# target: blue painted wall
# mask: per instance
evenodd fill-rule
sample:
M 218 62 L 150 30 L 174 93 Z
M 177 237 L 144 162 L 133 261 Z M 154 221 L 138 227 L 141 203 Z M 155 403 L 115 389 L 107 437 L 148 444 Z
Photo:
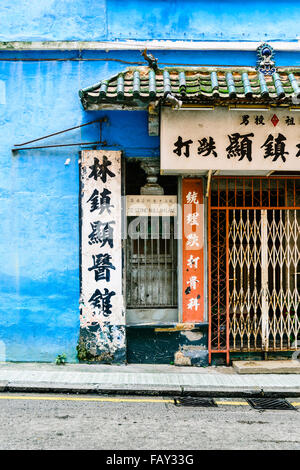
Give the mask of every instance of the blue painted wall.
M 53 361 L 57 355 L 66 352 L 69 361 L 76 361 L 76 347 L 79 330 L 79 229 L 78 206 L 79 180 L 78 169 L 79 147 L 18 152 L 13 157 L 11 149 L 14 145 L 107 115 L 110 121 L 104 127 L 103 139 L 107 140 L 110 149 L 123 149 L 125 156 L 159 156 L 159 138 L 147 136 L 147 114 L 143 112 L 83 112 L 78 96 L 78 90 L 120 71 L 128 65 L 144 63 L 139 51 L 83 52 L 27 52 L 3 51 L 0 56 L 0 338 L 6 345 L 7 360 L 22 361 Z M 0 5 L 0 40 L 109 40 L 130 38 L 217 39 L 264 39 L 265 30 L 269 39 L 295 39 L 297 35 L 295 18 L 299 8 L 296 2 L 258 2 L 266 7 L 259 7 L 257 2 L 242 2 L 226 1 L 216 6 L 216 2 L 187 1 L 183 2 L 155 1 L 132 2 L 110 1 L 30 0 L 12 3 L 4 0 Z M 201 65 L 254 65 L 256 60 L 255 52 L 204 52 L 152 51 L 162 65 L 182 64 Z M 72 143 L 98 140 L 99 134 L 96 124 L 48 140 L 40 143 Z M 276 55 L 277 65 L 300 65 L 300 54 L 283 52 Z M 231 10 L 238 7 L 238 12 L 232 15 Z M 63 164 L 70 157 L 70 165 Z
M 79 326 L 79 230 L 78 207 L 79 181 L 78 169 L 79 147 L 58 149 L 28 150 L 12 155 L 11 148 L 15 145 L 60 130 L 92 120 L 104 113 L 87 113 L 82 110 L 77 91 L 85 85 L 93 83 L 98 73 L 112 73 L 123 66 L 114 63 L 99 65 L 92 63 L 44 61 L 40 62 L 9 62 L 0 60 L 0 79 L 5 85 L 6 103 L 0 104 L 0 260 L 0 340 L 5 341 L 7 359 L 18 361 L 27 360 L 52 361 L 59 353 L 66 352 L 69 360 L 75 360 Z M 147 116 L 145 112 L 105 113 L 110 118 L 102 137 L 109 142 L 111 148 L 126 147 L 126 155 L 158 155 L 159 139 L 147 136 Z M 99 140 L 99 131 L 96 124 L 48 140 L 39 144 L 68 143 Z M 64 164 L 67 158 L 72 159 L 69 165 Z
M 294 40 L 299 34 L 298 22 L 296 20 L 300 13 L 300 3 L 296 0 L 243 0 L 208 0 L 126 0 L 47 0 L 17 0 L 13 1 L 2 0 L 0 4 L 0 39 L 5 41 L 20 40 L 36 41 L 41 40 L 108 40 L 145 39 L 222 40 Z

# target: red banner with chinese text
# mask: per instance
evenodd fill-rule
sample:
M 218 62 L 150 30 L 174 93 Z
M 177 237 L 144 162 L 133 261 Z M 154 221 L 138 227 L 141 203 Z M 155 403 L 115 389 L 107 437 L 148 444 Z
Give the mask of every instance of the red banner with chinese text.
M 182 269 L 183 275 L 182 304 L 183 322 L 203 322 L 204 310 L 204 261 L 203 257 L 204 243 L 204 235 L 203 237 L 204 223 L 203 184 L 201 179 L 183 178 L 182 183 L 182 222 L 183 264 Z

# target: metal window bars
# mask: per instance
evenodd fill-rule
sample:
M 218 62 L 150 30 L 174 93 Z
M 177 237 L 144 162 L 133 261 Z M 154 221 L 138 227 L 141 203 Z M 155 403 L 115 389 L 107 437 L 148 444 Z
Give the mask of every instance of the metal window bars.
M 163 217 L 151 217 L 151 220 L 146 217 L 145 224 L 140 225 L 145 229 L 141 229 L 136 238 L 128 236 L 127 241 L 126 257 L 127 261 L 127 308 L 160 308 L 164 307 L 173 308 L 177 306 L 177 241 L 174 237 L 174 217 L 166 218 L 168 221 Z M 127 217 L 128 225 L 133 218 Z M 165 231 L 165 223 L 167 221 L 168 228 Z

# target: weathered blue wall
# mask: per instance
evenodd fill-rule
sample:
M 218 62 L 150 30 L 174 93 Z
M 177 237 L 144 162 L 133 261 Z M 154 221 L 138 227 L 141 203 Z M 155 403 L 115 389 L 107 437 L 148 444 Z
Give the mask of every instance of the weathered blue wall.
M 300 13 L 300 6 L 298 0 L 261 0 L 224 0 L 220 1 L 188 0 L 133 0 L 129 1 L 117 0 L 20 0 L 13 1 L 2 0 L 0 6 L 0 40 L 8 41 L 17 40 L 37 41 L 70 40 L 118 40 L 135 39 L 210 40 L 294 40 L 300 34 L 297 19 Z
M 14 145 L 106 115 L 110 120 L 104 127 L 103 139 L 107 140 L 109 149 L 123 149 L 125 156 L 153 156 L 159 154 L 159 138 L 147 136 L 147 114 L 143 112 L 83 112 L 78 96 L 78 90 L 120 71 L 128 65 L 143 63 L 139 51 L 89 51 L 17 52 L 12 51 L 0 51 L 0 336 L 6 346 L 7 360 L 22 361 L 53 361 L 57 355 L 66 352 L 69 361 L 76 361 L 76 347 L 79 330 L 79 228 L 78 205 L 79 180 L 78 169 L 79 147 L 18 152 L 13 157 L 11 149 Z M 150 39 L 194 39 L 245 40 L 274 39 L 295 39 L 298 34 L 296 18 L 300 8 L 297 2 L 200 2 L 195 1 L 175 2 L 163 1 L 123 2 L 115 0 L 107 1 L 30 0 L 19 2 L 2 1 L 0 5 L 0 40 L 79 40 Z M 256 60 L 255 52 L 200 52 L 152 51 L 162 65 L 183 64 L 254 65 Z M 47 144 L 98 140 L 99 135 L 97 126 L 93 125 L 41 142 Z M 300 54 L 280 52 L 276 55 L 277 65 L 300 65 Z M 63 164 L 70 157 L 70 165 Z
M 78 208 L 79 180 L 78 170 L 79 148 L 28 150 L 12 155 L 11 150 L 14 144 L 23 142 L 94 119 L 104 113 L 85 113 L 80 106 L 78 91 L 82 86 L 93 83 L 98 74 L 111 73 L 123 67 L 114 63 L 103 65 L 75 62 L 0 62 L 0 79 L 5 85 L 6 104 L 0 104 L 0 222 L 1 226 L 0 253 L 0 339 L 6 343 L 7 360 L 54 360 L 57 354 L 66 352 L 69 360 L 75 360 L 76 348 L 79 330 L 79 231 Z M 158 154 L 159 140 L 147 135 L 147 113 L 105 113 L 110 118 L 103 136 L 112 146 L 125 146 L 129 155 L 149 155 Z M 97 124 L 38 143 L 42 145 L 54 143 L 70 143 L 99 140 L 99 132 Z M 67 158 L 71 159 L 70 165 L 64 165 Z

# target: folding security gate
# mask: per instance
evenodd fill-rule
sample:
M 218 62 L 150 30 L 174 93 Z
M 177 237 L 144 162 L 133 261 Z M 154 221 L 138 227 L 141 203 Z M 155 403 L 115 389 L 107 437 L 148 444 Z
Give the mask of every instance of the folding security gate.
M 300 334 L 300 178 L 279 177 L 257 178 L 215 177 L 212 181 L 209 202 L 209 327 L 210 359 L 212 353 L 226 353 L 228 363 L 230 351 L 284 351 L 297 349 L 297 341 Z

